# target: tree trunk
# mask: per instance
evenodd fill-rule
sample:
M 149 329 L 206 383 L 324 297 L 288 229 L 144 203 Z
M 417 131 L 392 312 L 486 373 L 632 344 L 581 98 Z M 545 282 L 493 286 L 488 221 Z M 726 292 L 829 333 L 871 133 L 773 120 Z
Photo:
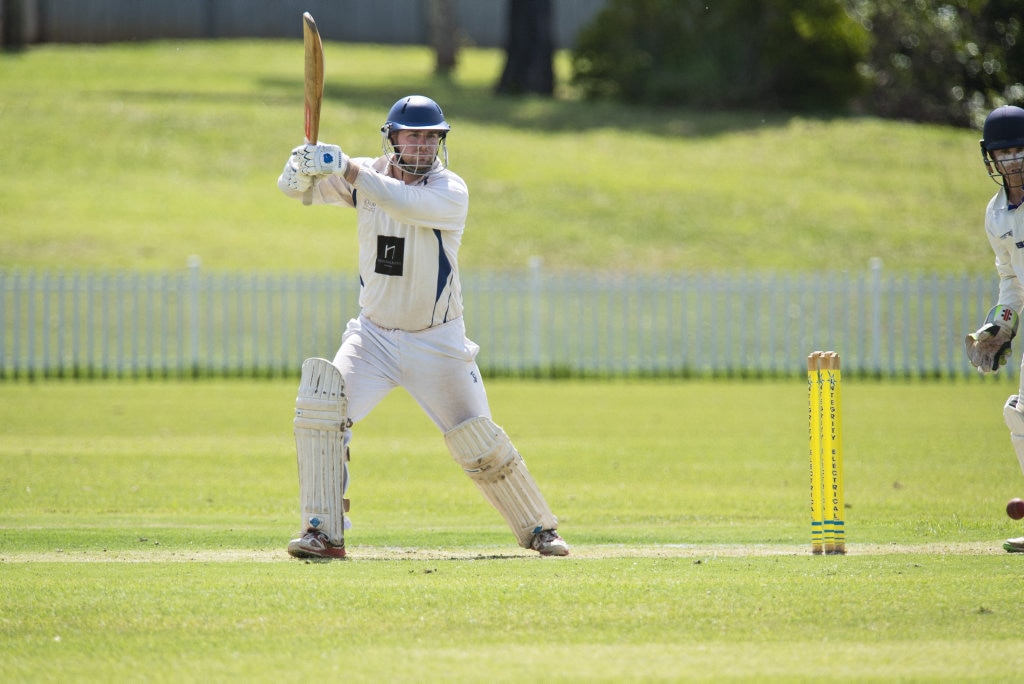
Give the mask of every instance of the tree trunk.
M 435 73 L 441 76 L 449 76 L 456 66 L 458 53 L 459 35 L 454 0 L 429 0 L 428 4 L 430 40 L 436 54 Z
M 516 95 L 529 93 L 550 96 L 554 94 L 553 47 L 553 0 L 508 0 L 506 52 L 506 64 L 496 89 L 497 94 Z
M 21 49 L 25 46 L 23 0 L 0 0 L 0 43 L 6 51 L 15 51 Z

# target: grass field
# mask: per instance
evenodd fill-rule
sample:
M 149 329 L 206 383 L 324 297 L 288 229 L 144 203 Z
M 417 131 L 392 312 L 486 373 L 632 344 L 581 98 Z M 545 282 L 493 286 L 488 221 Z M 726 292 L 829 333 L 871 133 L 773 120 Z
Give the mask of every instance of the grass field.
M 975 131 L 863 118 L 807 118 L 776 113 L 657 110 L 576 101 L 496 98 L 490 93 L 503 67 L 501 50 L 465 50 L 452 80 L 432 77 L 433 55 L 424 48 L 338 44 L 327 41 L 327 88 L 320 135 L 355 155 L 376 155 L 380 148 L 378 130 L 391 103 L 409 92 L 424 92 L 442 102 L 451 125 L 451 166 L 469 182 L 472 206 L 461 258 L 465 269 L 523 268 L 531 255 L 540 255 L 551 269 L 678 270 L 865 270 L 871 257 L 882 257 L 889 268 L 921 272 L 990 273 L 992 259 L 981 228 L 984 206 L 996 187 L 984 174 Z M 327 207 L 306 208 L 281 196 L 274 184 L 289 151 L 302 140 L 302 44 L 294 41 L 224 41 L 40 47 L 0 56 L 0 187 L 4 239 L 0 245 L 0 267 L 179 270 L 194 253 L 209 270 L 355 271 L 354 214 Z M 567 67 L 562 54 L 557 69 L 564 89 Z
M 844 389 L 849 553 L 846 557 L 811 557 L 807 516 L 805 389 L 801 382 L 491 382 L 492 408 L 526 457 L 557 513 L 574 552 L 566 559 L 540 559 L 516 547 L 510 534 L 448 457 L 440 437 L 408 396 L 397 392 L 357 428 L 353 460 L 351 559 L 327 564 L 290 560 L 283 550 L 297 523 L 297 489 L 289 423 L 294 382 L 30 383 L 0 385 L 0 678 L 4 681 L 265 681 L 323 676 L 354 681 L 560 681 L 805 680 L 828 675 L 851 681 L 1005 681 L 1024 665 L 1019 613 L 1024 558 L 1002 552 L 1001 539 L 1024 533 L 1002 510 L 1007 498 L 1021 494 L 1020 477 L 998 410 L 1008 390 L 996 383 L 848 383 Z

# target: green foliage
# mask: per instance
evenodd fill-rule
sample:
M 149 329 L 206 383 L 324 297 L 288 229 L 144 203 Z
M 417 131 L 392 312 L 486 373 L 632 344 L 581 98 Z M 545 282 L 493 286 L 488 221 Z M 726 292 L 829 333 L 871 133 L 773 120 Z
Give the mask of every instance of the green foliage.
M 612 96 L 626 103 L 707 107 L 755 107 L 759 109 L 841 110 L 863 87 L 854 65 L 867 53 L 867 33 L 844 12 L 840 1 L 806 3 L 799 0 L 777 0 L 754 3 L 744 0 L 707 3 L 702 0 L 667 2 L 663 0 L 613 0 L 578 36 L 573 55 L 574 84 L 590 97 Z
M 307 564 L 287 558 L 283 548 L 297 524 L 297 486 L 290 420 L 295 382 L 21 383 L 0 384 L 0 681 L 266 681 L 326 678 L 350 681 L 807 681 L 836 671 L 851 681 L 997 681 L 1024 667 L 1024 639 L 1018 634 L 1021 558 L 1000 550 L 1001 539 L 1022 532 L 1002 511 L 1005 500 L 1020 493 L 1020 474 L 998 412 L 1009 388 L 993 382 L 899 384 L 850 381 L 843 390 L 849 556 L 843 558 L 810 556 L 806 470 L 806 391 L 803 382 L 491 382 L 488 388 L 495 417 L 510 432 L 558 514 L 574 553 L 565 559 L 540 559 L 522 549 L 447 454 L 440 434 L 406 393 L 395 393 L 355 428 L 349 561 Z
M 864 100 L 866 111 L 889 118 L 948 123 L 962 126 L 979 125 L 990 110 L 1002 104 L 1024 102 L 1024 86 L 1021 82 L 1021 73 L 1024 68 L 1024 9 L 1017 0 L 966 0 L 915 2 L 900 0 L 851 0 L 851 10 L 870 31 L 872 39 L 871 53 L 862 68 L 872 84 Z
M 789 110 L 857 110 L 888 118 L 976 127 L 991 109 L 1002 104 L 1024 102 L 1024 10 L 1018 0 L 821 0 L 817 2 L 732 0 L 710 3 L 699 0 L 613 0 L 581 33 L 573 52 L 574 81 L 588 97 L 611 97 L 627 103 L 683 104 L 691 106 L 781 108 Z

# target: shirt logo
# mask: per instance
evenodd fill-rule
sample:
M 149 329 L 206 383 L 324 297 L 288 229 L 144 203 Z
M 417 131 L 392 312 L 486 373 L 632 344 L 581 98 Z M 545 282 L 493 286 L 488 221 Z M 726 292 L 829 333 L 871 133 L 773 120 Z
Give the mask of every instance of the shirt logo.
M 404 268 L 404 244 L 405 238 L 392 236 L 381 235 L 377 236 L 377 255 L 375 267 L 375 273 L 390 276 L 402 276 Z

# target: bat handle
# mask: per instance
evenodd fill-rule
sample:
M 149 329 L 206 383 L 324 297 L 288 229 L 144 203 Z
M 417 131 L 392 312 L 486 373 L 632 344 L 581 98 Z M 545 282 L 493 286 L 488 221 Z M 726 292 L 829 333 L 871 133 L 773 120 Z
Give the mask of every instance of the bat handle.
M 302 201 L 303 205 L 310 206 L 312 202 L 313 184 L 303 192 Z M 307 136 L 305 140 L 307 145 L 311 144 L 309 138 L 309 132 L 307 128 Z

